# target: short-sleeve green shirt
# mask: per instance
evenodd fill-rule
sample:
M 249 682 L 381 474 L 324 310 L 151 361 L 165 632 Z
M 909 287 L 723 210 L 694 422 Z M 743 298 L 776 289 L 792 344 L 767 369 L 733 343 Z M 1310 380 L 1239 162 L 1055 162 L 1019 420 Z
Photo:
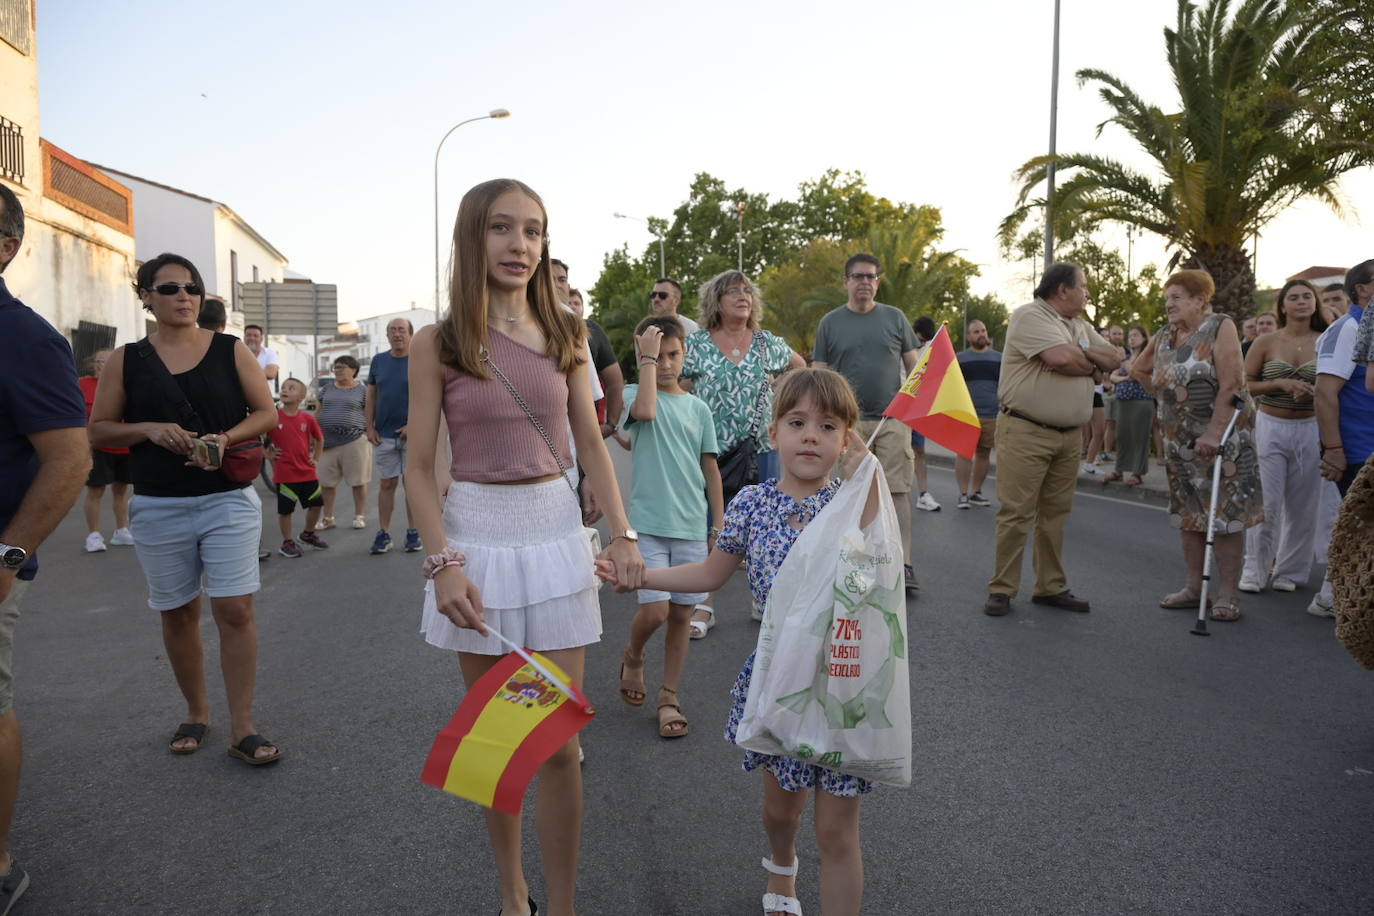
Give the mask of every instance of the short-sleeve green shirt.
M 859 313 L 844 304 L 824 316 L 819 324 L 812 357 L 845 376 L 856 391 L 862 419 L 879 419 L 901 387 L 906 374 L 902 357 L 905 352 L 918 349 L 919 344 L 911 325 L 898 308 L 876 302 L 871 311 Z
M 686 337 L 686 357 L 680 378 L 692 380 L 692 393 L 703 400 L 709 408 L 715 422 L 717 442 L 723 454 L 751 433 L 760 390 L 764 389 L 764 408 L 758 436 L 758 450 L 762 452 L 774 449 L 767 435 L 767 426 L 771 419 L 773 395 L 770 377 L 786 370 L 791 364 L 792 352 L 786 341 L 767 331 L 757 331 L 748 351 L 737 365 L 716 346 L 707 329 L 699 329 Z
M 713 419 L 704 403 L 691 395 L 658 392 L 654 421 L 637 421 L 629 413 L 640 387 L 632 383 L 623 390 L 626 408 L 624 427 L 632 443 L 633 475 L 629 508 L 629 520 L 632 527 L 641 532 L 662 537 L 704 541 L 707 537 L 708 511 L 701 455 L 718 453 Z

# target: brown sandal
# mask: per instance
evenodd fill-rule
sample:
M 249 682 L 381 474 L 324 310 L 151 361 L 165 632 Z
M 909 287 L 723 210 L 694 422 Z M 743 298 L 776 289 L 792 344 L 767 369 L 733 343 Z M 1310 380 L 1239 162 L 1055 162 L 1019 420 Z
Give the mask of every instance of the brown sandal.
M 1133 474 L 1128 477 L 1125 481 L 1125 487 L 1133 487 L 1141 485 L 1143 482 L 1142 476 Z
M 1239 601 L 1234 598 L 1218 598 L 1214 603 L 1210 603 L 1209 616 L 1212 620 L 1220 622 L 1231 622 L 1239 620 L 1241 616 Z
M 658 693 L 657 704 L 659 723 L 659 733 L 662 738 L 679 738 L 687 735 L 689 731 L 688 721 L 682 712 L 677 700 L 677 690 L 661 686 Z M 665 716 L 664 709 L 674 710 Z M 671 700 L 665 700 L 665 694 L 671 695 Z M 673 728 L 680 725 L 680 728 Z
M 1104 485 L 1108 483 L 1120 481 L 1124 478 L 1121 472 L 1113 471 L 1104 476 L 1101 481 Z
M 644 677 L 645 658 L 642 654 L 637 665 L 629 655 L 627 648 L 623 654 L 619 677 L 619 684 L 618 691 L 623 701 L 632 706 L 643 706 L 647 697 L 647 690 Z M 638 677 L 630 677 L 626 675 L 627 670 L 638 671 Z M 630 693 L 637 693 L 638 697 L 632 697 Z

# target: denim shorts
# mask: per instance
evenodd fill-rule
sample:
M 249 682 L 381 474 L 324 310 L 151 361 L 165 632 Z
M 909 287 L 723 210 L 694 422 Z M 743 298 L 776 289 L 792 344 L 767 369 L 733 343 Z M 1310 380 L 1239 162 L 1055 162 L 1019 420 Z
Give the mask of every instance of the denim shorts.
M 691 540 L 656 536 L 640 532 L 638 545 L 647 569 L 664 569 L 704 561 L 708 554 L 706 540 Z M 638 589 L 638 604 L 645 604 L 664 601 L 690 606 L 705 601 L 710 593 L 672 593 L 649 589 Z
M 135 541 L 135 548 L 149 586 L 149 608 L 162 612 L 186 605 L 201 594 L 203 576 L 205 592 L 212 598 L 229 597 L 254 594 L 260 586 L 258 551 L 262 528 L 262 504 L 252 485 L 238 489 L 194 497 L 155 497 L 135 494 L 130 503 L 130 525 Z
M 407 440 L 401 437 L 395 438 L 382 438 L 374 450 L 375 463 L 378 479 L 385 480 L 403 476 L 406 468 Z

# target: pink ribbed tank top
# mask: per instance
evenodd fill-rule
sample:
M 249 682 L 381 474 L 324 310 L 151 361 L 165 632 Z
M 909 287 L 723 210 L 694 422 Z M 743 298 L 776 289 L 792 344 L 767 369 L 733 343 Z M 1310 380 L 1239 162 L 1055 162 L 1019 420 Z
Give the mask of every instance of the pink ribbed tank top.
M 445 368 L 444 407 L 452 448 L 451 477 L 457 481 L 488 483 L 524 479 L 559 473 L 560 468 L 533 424 L 496 375 L 484 380 Z M 491 360 L 506 376 L 546 429 L 565 466 L 570 464 L 568 442 L 568 380 L 551 357 L 527 347 L 495 330 L 489 330 L 488 352 Z

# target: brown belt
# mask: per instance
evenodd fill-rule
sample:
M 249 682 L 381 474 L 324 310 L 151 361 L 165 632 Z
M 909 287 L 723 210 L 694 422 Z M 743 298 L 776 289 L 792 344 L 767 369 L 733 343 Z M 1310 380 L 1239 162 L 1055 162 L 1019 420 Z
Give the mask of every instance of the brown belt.
M 1062 433 L 1074 431 L 1080 427 L 1062 427 L 1049 424 L 1034 419 L 1006 406 L 1001 406 L 1002 412 L 1018 419 L 1028 422 L 1045 429 Z

